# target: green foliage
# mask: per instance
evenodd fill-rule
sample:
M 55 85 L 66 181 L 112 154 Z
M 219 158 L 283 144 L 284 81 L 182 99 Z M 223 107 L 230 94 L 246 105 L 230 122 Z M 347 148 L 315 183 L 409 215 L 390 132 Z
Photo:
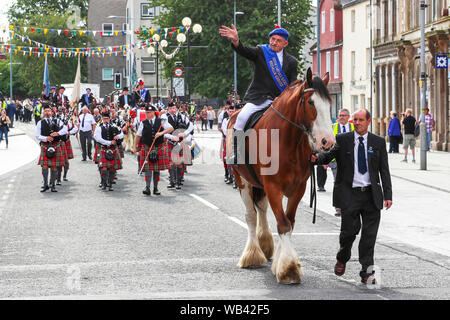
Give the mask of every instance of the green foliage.
M 63 30 L 67 29 L 67 21 L 71 13 L 63 11 L 70 3 L 88 2 L 86 1 L 40 1 L 18 0 L 16 5 L 11 8 L 8 13 L 11 24 L 19 26 L 33 26 L 50 29 L 59 29 Z M 42 89 L 43 76 L 45 59 L 41 53 L 41 57 L 24 55 L 20 54 L 13 54 L 13 63 L 22 63 L 19 65 L 13 65 L 13 69 L 14 95 L 25 96 L 40 96 Z M 33 33 L 29 30 L 25 33 L 22 29 L 17 33 L 30 39 L 53 47 L 62 48 L 69 48 L 86 47 L 88 40 L 93 37 L 73 35 L 66 36 L 62 32 L 60 36 L 56 32 L 52 35 L 49 31 L 45 36 L 43 30 L 39 33 L 35 30 Z M 48 60 L 50 81 L 51 85 L 59 85 L 63 83 L 73 83 L 75 77 L 78 60 L 77 57 L 66 58 L 52 57 L 48 56 Z M 87 80 L 87 69 L 86 58 L 81 58 L 81 66 L 82 82 Z M 13 39 L 13 45 L 18 46 L 31 46 L 28 42 L 23 42 L 19 39 Z M 9 78 L 5 79 L 5 74 L 3 71 L 2 81 L 7 80 L 9 89 Z M 25 10 L 26 14 L 22 15 L 19 14 Z M 54 10 L 57 6 L 59 10 Z M 4 88 L 1 83 L 0 88 Z M 8 59 L 9 64 L 9 56 L 7 53 Z
M 230 89 L 233 82 L 233 51 L 229 40 L 221 37 L 218 31 L 222 24 L 230 27 L 233 22 L 233 0 L 155 0 L 152 5 L 160 5 L 168 9 L 156 18 L 156 23 L 163 27 L 181 26 L 182 17 L 190 17 L 193 24 L 200 23 L 203 29 L 201 34 L 191 33 L 191 46 L 208 46 L 208 48 L 191 48 L 191 93 L 197 93 L 206 97 L 218 97 L 225 98 Z M 238 0 L 236 10 L 244 12 L 244 15 L 237 15 L 237 27 L 240 39 L 244 45 L 251 46 L 268 43 L 268 33 L 273 29 L 277 22 L 277 0 L 264 1 L 244 0 Z M 290 32 L 290 37 L 287 51 L 301 61 L 300 51 L 307 39 L 312 37 L 312 27 L 307 21 L 309 16 L 310 0 L 282 0 L 282 16 L 281 25 Z M 238 93 L 243 96 L 253 77 L 252 63 L 238 55 Z M 175 58 L 163 61 L 165 65 L 165 77 L 170 78 L 175 68 L 175 61 L 183 61 L 186 78 L 187 56 L 187 48 L 182 48 Z M 176 40 L 172 40 L 168 43 L 175 44 Z M 303 74 L 303 69 L 298 71 Z
M 15 4 L 12 5 L 8 11 L 8 16 L 11 21 L 23 20 L 27 21 L 27 17 L 32 17 L 36 15 L 46 15 L 50 11 L 55 11 L 61 15 L 65 15 L 70 7 L 76 7 L 80 8 L 80 12 L 81 18 L 85 19 L 87 16 L 88 5 L 89 1 L 87 0 L 17 0 Z

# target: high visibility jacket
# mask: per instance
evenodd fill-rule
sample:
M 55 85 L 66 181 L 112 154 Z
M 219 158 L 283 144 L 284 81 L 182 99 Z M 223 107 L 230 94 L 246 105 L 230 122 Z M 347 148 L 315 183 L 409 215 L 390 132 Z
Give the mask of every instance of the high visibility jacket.
M 333 125 L 333 132 L 335 136 L 340 132 L 338 132 L 339 130 L 339 122 L 338 122 L 334 124 Z M 353 131 L 354 131 L 354 124 L 350 122 L 349 121 L 350 126 L 350 130 Z
M 40 115 L 41 117 L 41 110 L 42 106 L 43 105 L 39 104 L 35 107 L 35 115 L 39 117 Z

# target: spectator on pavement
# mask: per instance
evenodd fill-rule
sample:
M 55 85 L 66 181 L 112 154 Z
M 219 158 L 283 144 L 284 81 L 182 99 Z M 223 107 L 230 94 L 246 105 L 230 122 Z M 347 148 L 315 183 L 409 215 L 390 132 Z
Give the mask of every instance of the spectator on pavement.
M 427 133 L 427 151 L 430 151 L 430 144 L 432 135 L 432 131 L 435 130 L 435 120 L 433 115 L 429 112 L 429 108 L 427 106 L 425 109 L 425 121 Z M 420 125 L 421 120 L 420 118 L 418 122 Z
M 402 122 L 402 124 L 404 128 L 403 147 L 404 151 L 404 159 L 400 162 L 407 162 L 408 152 L 408 148 L 410 148 L 412 153 L 412 162 L 415 163 L 415 147 L 416 139 L 414 135 L 416 123 L 416 119 L 412 116 L 412 109 L 408 108 L 405 112 L 405 117 Z
M 1 111 L 0 122 L 0 145 L 4 135 L 6 143 L 6 148 L 8 148 L 8 133 L 9 129 L 8 126 L 11 122 L 9 117 L 7 116 L 6 111 L 7 110 L 3 110 Z
M 210 129 L 212 130 L 213 128 L 213 123 L 216 118 L 215 112 L 212 107 L 213 106 L 209 106 L 208 109 L 207 113 L 207 117 L 209 124 Z
M 12 128 L 13 128 L 14 118 L 17 111 L 16 107 L 13 102 L 12 99 L 9 104 L 8 103 L 6 111 L 7 113 L 8 118 L 9 116 L 10 122 L 9 127 Z
M 207 106 L 204 106 L 203 110 L 200 113 L 201 120 L 202 126 L 202 131 L 206 131 L 208 130 L 207 127 L 208 111 Z M 203 129 L 204 128 L 206 129 Z
M 390 145 L 389 149 L 389 153 L 399 153 L 399 145 L 401 137 L 401 128 L 399 119 L 397 117 L 397 113 L 394 111 L 390 111 L 391 121 L 389 122 L 388 133 Z

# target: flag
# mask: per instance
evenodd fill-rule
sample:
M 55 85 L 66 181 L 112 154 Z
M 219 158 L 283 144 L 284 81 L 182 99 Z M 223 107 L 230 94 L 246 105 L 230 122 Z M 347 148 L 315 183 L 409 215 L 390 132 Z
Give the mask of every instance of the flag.
M 48 96 L 50 93 L 50 84 L 48 67 L 47 56 L 45 58 L 45 63 L 43 81 L 43 91 L 45 96 Z
M 137 80 L 137 76 L 136 63 L 136 57 L 134 54 L 132 69 L 131 78 L 131 83 L 133 89 Z
M 74 103 L 78 103 L 79 97 L 80 97 L 81 81 L 80 59 L 80 56 L 78 56 L 78 65 L 76 73 L 76 77 L 75 77 L 73 89 L 71 98 L 71 102 Z

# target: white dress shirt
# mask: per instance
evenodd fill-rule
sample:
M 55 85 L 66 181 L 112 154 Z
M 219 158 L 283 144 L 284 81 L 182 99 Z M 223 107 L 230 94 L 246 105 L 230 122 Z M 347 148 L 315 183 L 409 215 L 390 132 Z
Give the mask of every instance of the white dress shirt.
M 221 129 L 224 135 L 227 136 L 227 130 L 228 132 L 227 125 L 228 127 L 229 118 L 224 118 L 222 124 Z
M 94 118 L 90 113 L 85 113 L 87 114 L 81 114 L 79 117 L 78 122 L 80 131 L 87 132 L 92 130 L 92 126 L 96 124 L 96 122 Z M 83 124 L 83 117 L 84 119 L 84 127 Z
M 280 50 L 282 51 L 276 53 L 279 61 L 280 61 L 281 68 L 283 65 L 283 50 Z
M 351 130 L 350 123 L 348 123 L 345 125 L 343 125 L 339 123 L 340 129 L 340 133 L 344 133 L 344 131 L 343 127 L 345 127 L 345 132 L 350 132 Z M 359 143 L 359 140 L 358 141 Z
M 41 125 L 42 121 L 52 121 L 52 118 L 44 118 L 37 123 L 35 130 L 35 136 L 37 139 L 38 140 L 42 142 L 47 142 L 47 136 L 42 136 L 41 133 Z M 61 136 L 64 135 L 65 135 L 69 132 L 68 131 L 67 127 L 62 121 L 58 119 L 58 126 L 63 128 L 57 133 Z
M 191 141 L 192 137 L 189 133 L 194 130 L 194 126 L 192 123 L 185 115 L 181 114 L 181 122 L 185 123 L 184 124 L 188 125 L 188 128 L 183 132 L 184 136 L 184 139 L 189 142 Z M 163 136 L 167 139 L 170 139 L 170 141 L 173 137 L 173 135 L 169 133 L 168 133 Z M 168 118 L 166 117 L 173 116 L 169 113 L 163 115 L 160 117 L 165 117 L 166 120 Z M 179 112 L 178 114 L 178 112 L 174 114 L 173 117 L 175 117 L 175 123 L 177 120 Z
M 363 187 L 371 185 L 369 172 L 368 159 L 367 149 L 368 139 L 368 133 L 362 136 L 364 139 L 365 155 L 367 171 L 364 175 L 359 172 L 358 169 L 358 149 L 360 141 L 359 140 L 360 135 L 358 134 L 354 131 L 354 175 L 352 187 L 354 188 L 357 187 Z
M 105 140 L 102 137 L 102 125 L 98 125 L 100 126 L 97 126 L 94 132 L 94 137 L 95 141 L 103 145 L 109 146 L 111 145 L 111 141 Z M 120 131 L 120 133 L 118 135 L 118 139 L 123 139 L 124 137 L 124 135 L 122 131 L 116 126 L 112 124 L 107 124 L 111 127 L 117 127 Z M 105 125 L 104 123 L 103 126 Z

